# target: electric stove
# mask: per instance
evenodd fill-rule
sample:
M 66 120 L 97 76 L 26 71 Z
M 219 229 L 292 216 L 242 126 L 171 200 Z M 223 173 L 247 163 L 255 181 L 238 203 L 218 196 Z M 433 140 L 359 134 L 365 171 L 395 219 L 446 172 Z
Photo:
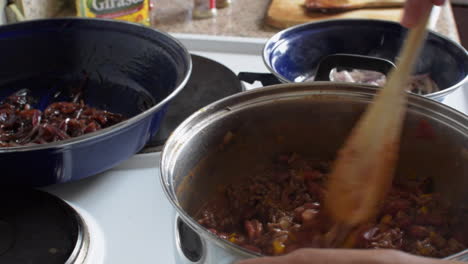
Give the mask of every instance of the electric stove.
M 170 264 L 181 263 L 174 246 L 174 220 L 175 212 L 165 196 L 159 181 L 159 162 L 161 146 L 174 128 L 191 113 L 211 102 L 243 90 L 254 89 L 263 85 L 261 81 L 239 82 L 237 75 L 242 72 L 268 73 L 261 59 L 261 50 L 266 39 L 260 39 L 173 34 L 192 52 L 194 60 L 194 72 L 187 87 L 169 107 L 164 126 L 144 150 L 118 166 L 104 173 L 80 181 L 52 186 L 36 190 L 10 191 L 2 194 L 2 203 L 14 202 L 12 207 L 0 214 L 0 232 L 3 236 L 0 240 L 0 263 L 21 263 L 120 264 L 137 263 L 141 264 L 160 263 Z M 464 87 L 451 95 L 443 102 L 468 114 L 468 87 Z

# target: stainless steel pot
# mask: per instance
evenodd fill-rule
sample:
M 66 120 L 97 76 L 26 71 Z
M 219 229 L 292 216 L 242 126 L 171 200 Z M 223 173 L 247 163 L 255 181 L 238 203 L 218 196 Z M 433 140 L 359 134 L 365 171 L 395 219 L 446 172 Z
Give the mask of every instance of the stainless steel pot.
M 341 146 L 353 125 L 375 94 L 375 88 L 357 85 L 318 82 L 311 84 L 286 84 L 257 89 L 232 96 L 214 103 L 195 113 L 177 128 L 165 145 L 161 160 L 161 178 L 165 192 L 177 211 L 178 217 L 174 227 L 176 238 L 177 258 L 180 263 L 231 263 L 237 260 L 259 256 L 218 238 L 203 228 L 191 217 L 218 186 L 240 179 L 241 175 L 245 175 L 260 164 L 264 164 L 276 153 L 283 151 L 294 151 L 326 160 L 333 158 L 337 149 Z M 402 139 L 401 153 L 397 171 L 398 175 L 421 175 L 434 177 L 437 189 L 454 204 L 466 204 L 468 197 L 466 190 L 468 183 L 468 117 L 442 104 L 419 96 L 410 95 Z M 422 119 L 432 126 L 435 136 L 431 139 L 418 137 L 417 129 Z M 468 261 L 468 250 L 448 258 Z

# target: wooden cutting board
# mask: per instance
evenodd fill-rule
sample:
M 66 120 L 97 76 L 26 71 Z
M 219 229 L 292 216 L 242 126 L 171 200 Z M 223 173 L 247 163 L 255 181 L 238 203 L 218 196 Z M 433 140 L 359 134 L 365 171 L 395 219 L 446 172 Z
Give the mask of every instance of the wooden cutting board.
M 361 9 L 332 14 L 327 14 L 315 12 L 307 12 L 303 7 L 304 0 L 272 0 L 267 13 L 265 21 L 268 25 L 281 29 L 287 28 L 292 26 L 309 22 L 315 22 L 327 19 L 341 19 L 358 18 L 375 19 L 395 21 L 396 22 L 400 20 L 403 9 L 401 8 Z

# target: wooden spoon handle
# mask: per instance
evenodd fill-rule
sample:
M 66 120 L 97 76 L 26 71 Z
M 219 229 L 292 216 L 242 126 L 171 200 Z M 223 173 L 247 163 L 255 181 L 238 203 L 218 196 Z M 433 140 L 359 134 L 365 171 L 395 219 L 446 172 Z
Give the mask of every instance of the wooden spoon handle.
M 355 5 L 359 7 L 360 8 L 381 8 L 398 7 L 402 7 L 406 1 L 402 0 L 375 0 L 377 1 L 369 0 L 355 0 L 350 2 L 355 2 Z
M 402 7 L 405 1 L 403 0 L 342 0 L 307 0 L 305 5 L 308 10 L 315 11 L 313 10 L 320 11 L 328 11 L 326 10 L 335 11 L 339 10 L 344 11 L 353 9 L 368 8 L 387 8 Z
M 344 146 L 340 151 L 334 164 L 329 178 L 327 199 L 325 203 L 326 209 L 335 221 L 351 227 L 367 221 L 375 215 L 379 204 L 384 197 L 391 184 L 398 154 L 400 137 L 404 117 L 406 101 L 406 85 L 424 39 L 426 32 L 426 27 L 430 12 L 430 9 L 425 12 L 422 20 L 415 28 L 410 30 L 402 49 L 400 58 L 397 63 L 397 68 L 391 72 L 387 83 L 379 92 L 374 101 L 368 108 L 352 131 Z

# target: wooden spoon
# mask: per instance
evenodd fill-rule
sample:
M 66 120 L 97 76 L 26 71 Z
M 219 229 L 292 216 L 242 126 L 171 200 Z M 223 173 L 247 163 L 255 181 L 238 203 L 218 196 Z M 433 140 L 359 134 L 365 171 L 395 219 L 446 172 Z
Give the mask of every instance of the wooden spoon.
M 306 0 L 304 4 L 305 8 L 309 11 L 330 12 L 344 11 L 356 9 L 369 8 L 390 8 L 403 7 L 405 0 Z
M 328 236 L 328 245 L 341 246 L 349 231 L 358 225 L 369 221 L 374 217 L 392 182 L 394 170 L 397 162 L 400 140 L 400 136 L 405 115 L 407 98 L 406 87 L 426 34 L 426 27 L 431 9 L 424 12 L 424 17 L 414 29 L 410 29 L 402 48 L 397 66 L 389 75 L 387 83 L 377 94 L 373 102 L 367 109 L 351 132 L 349 137 L 340 151 L 336 160 L 333 165 L 328 184 L 328 192 L 324 205 L 327 212 L 335 224 Z

